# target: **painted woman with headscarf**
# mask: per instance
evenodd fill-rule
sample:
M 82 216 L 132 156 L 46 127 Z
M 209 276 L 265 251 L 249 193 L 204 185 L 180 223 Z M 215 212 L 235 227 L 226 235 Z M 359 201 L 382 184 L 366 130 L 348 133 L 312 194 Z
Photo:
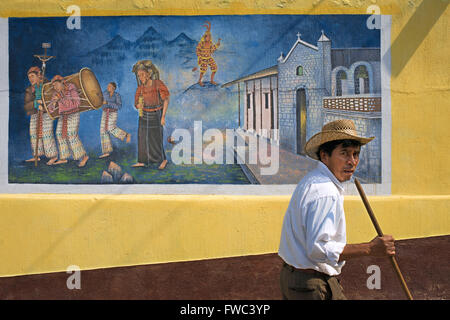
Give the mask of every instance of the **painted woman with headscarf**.
M 132 167 L 142 167 L 151 163 L 160 163 L 159 168 L 161 170 L 165 168 L 167 164 L 163 143 L 163 127 L 165 124 L 165 117 L 168 107 L 170 94 L 168 89 L 164 83 L 157 78 L 159 77 L 155 67 L 149 60 L 144 60 L 134 64 L 133 71 L 137 75 L 138 86 L 135 96 L 135 106 L 139 113 L 138 142 L 138 162 Z

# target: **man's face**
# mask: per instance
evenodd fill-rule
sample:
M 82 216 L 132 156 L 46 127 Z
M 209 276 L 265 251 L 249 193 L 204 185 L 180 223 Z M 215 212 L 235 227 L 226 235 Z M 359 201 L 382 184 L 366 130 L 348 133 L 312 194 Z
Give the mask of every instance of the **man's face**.
M 31 73 L 28 74 L 28 78 L 31 84 L 32 85 L 37 84 L 39 79 L 39 78 L 36 73 L 31 72 Z
M 63 84 L 59 81 L 55 81 L 54 83 L 53 81 L 53 85 L 52 83 L 54 89 L 58 91 L 62 91 L 63 87 Z
M 359 162 L 360 146 L 352 146 L 344 147 L 340 143 L 332 152 L 330 157 L 325 151 L 321 151 L 321 160 L 335 176 L 340 182 L 348 181 L 354 173 Z
M 112 84 L 108 84 L 107 87 L 107 91 L 111 94 L 113 94 L 115 90 L 115 88 Z

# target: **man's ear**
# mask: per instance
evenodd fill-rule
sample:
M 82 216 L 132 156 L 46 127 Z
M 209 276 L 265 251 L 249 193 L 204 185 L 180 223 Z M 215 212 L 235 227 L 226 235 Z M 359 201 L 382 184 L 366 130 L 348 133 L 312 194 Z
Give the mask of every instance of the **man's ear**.
M 320 161 L 327 165 L 328 163 L 329 156 L 324 150 L 320 150 Z

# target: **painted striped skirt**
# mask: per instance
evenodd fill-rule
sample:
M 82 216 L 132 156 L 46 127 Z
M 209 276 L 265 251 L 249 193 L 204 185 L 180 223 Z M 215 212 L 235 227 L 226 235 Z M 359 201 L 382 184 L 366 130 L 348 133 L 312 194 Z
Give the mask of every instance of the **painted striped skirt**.
M 39 125 L 38 122 L 38 113 L 31 115 L 30 124 L 30 139 L 32 151 L 33 156 L 35 156 L 36 140 L 38 133 L 39 135 L 39 140 L 37 156 L 45 155 L 48 159 L 58 157 L 58 153 L 54 136 L 53 129 L 53 121 L 47 113 L 41 113 L 41 120 Z
M 118 127 L 117 128 L 118 111 L 113 111 L 109 109 L 104 109 L 102 113 L 101 123 L 100 128 L 100 133 L 102 150 L 103 154 L 110 153 L 113 151 L 110 135 L 123 141 L 126 138 L 127 132 Z
M 72 155 L 74 160 L 78 160 L 82 158 L 87 154 L 78 135 L 79 126 L 80 120 L 80 113 L 76 112 L 68 115 L 62 115 L 59 117 L 56 132 L 56 136 L 58 143 L 60 155 L 60 160 L 68 159 Z

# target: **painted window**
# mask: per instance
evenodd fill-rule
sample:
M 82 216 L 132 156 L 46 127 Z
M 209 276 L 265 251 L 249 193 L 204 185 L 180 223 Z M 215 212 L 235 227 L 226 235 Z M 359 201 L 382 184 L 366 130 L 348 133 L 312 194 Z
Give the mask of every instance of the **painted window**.
M 303 68 L 302 66 L 298 66 L 296 70 L 296 75 L 299 76 L 303 76 Z
M 343 94 L 343 81 L 341 80 L 345 80 L 347 79 L 347 75 L 345 71 L 341 70 L 337 72 L 336 79 L 336 96 L 342 96 Z
M 247 109 L 250 109 L 251 107 L 251 94 L 249 94 L 251 93 L 247 94 Z
M 370 93 L 369 84 L 370 79 L 368 74 L 367 67 L 363 65 L 360 65 L 355 69 L 354 78 L 355 94 L 359 94 Z

